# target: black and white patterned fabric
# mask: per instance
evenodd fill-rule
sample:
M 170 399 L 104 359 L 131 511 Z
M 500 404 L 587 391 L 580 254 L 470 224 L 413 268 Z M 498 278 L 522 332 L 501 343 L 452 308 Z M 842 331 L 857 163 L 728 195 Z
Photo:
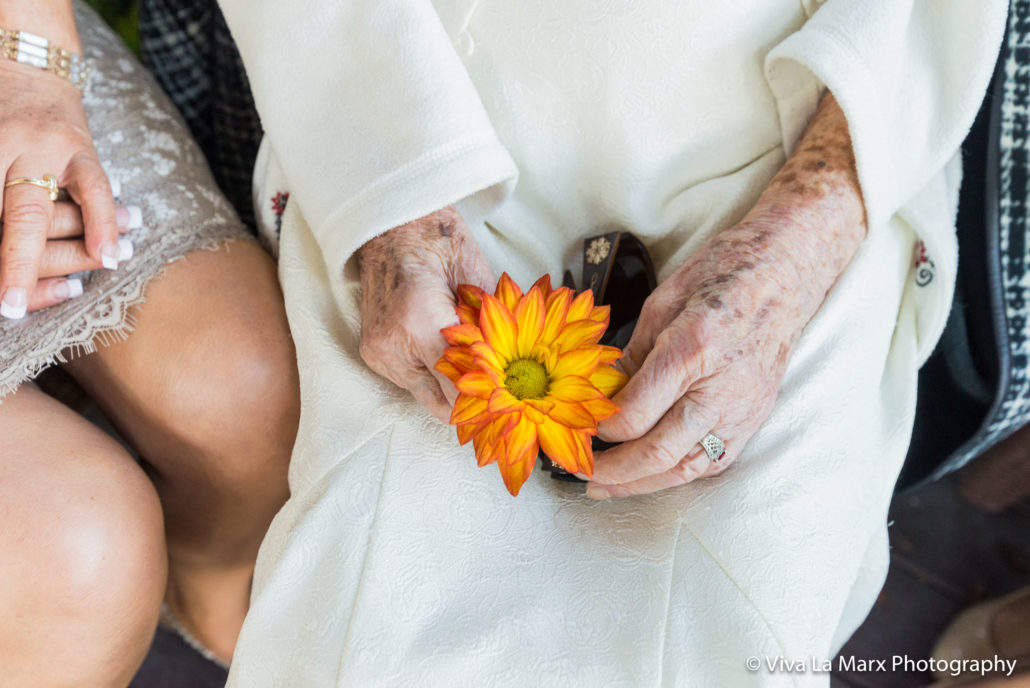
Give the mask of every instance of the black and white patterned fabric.
M 988 146 L 996 147 L 988 155 L 986 200 L 997 207 L 987 207 L 987 277 L 997 359 L 997 387 L 979 430 L 950 455 L 930 477 L 935 478 L 961 467 L 1026 424 L 1030 421 L 1030 258 L 1030 0 L 1012 0 L 1007 30 L 994 86 L 993 123 Z
M 244 222 L 253 229 L 254 217 L 251 196 L 252 173 L 262 132 L 244 68 L 216 0 L 139 0 L 141 52 L 144 64 L 148 66 L 184 117 L 194 137 L 204 152 L 217 182 Z

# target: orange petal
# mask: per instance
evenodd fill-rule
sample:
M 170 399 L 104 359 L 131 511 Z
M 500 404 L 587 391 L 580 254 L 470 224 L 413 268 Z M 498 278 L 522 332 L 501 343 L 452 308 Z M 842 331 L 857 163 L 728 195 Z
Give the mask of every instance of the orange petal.
M 567 427 L 579 429 L 593 429 L 597 427 L 597 422 L 594 417 L 582 404 L 575 402 L 558 402 L 553 407 L 548 416 L 553 420 Z
M 480 326 L 487 344 L 496 351 L 499 356 L 506 360 L 514 360 L 517 356 L 516 340 L 517 336 L 517 325 L 514 317 L 508 308 L 499 300 L 493 296 L 483 293 L 483 306 L 480 312 Z
M 572 297 L 572 291 L 566 288 L 560 288 L 551 294 L 546 303 L 546 313 L 544 326 L 539 339 L 541 343 L 548 346 L 552 344 L 566 324 L 566 317 Z
M 584 319 L 588 319 L 591 312 L 594 306 L 593 292 L 588 289 L 577 296 L 570 306 L 566 319 L 570 322 Z
M 521 414 L 517 413 L 499 415 L 491 414 L 493 420 L 486 425 L 481 434 L 486 442 L 492 444 L 502 440 L 521 420 Z
M 545 300 L 540 290 L 534 287 L 529 293 L 519 300 L 514 312 L 518 328 L 517 344 L 518 354 L 521 357 L 529 356 L 537 342 L 544 325 L 545 317 Z
M 514 311 L 519 301 L 523 296 L 523 292 L 505 271 L 501 277 L 496 288 L 495 295 L 510 311 Z
M 574 375 L 586 378 L 596 369 L 602 352 L 599 346 L 590 346 L 566 351 L 558 356 L 554 366 L 548 370 L 553 380 L 570 375 Z
M 506 463 L 502 461 L 498 462 L 499 469 L 507 489 L 513 497 L 517 497 L 522 487 L 528 478 L 535 464 L 537 454 L 528 452 L 528 451 L 511 463 Z
M 485 371 L 478 370 L 464 374 L 455 384 L 459 391 L 466 395 L 484 400 L 489 399 L 493 391 L 497 389 L 496 383 Z
M 562 330 L 555 342 L 560 351 L 566 351 L 588 345 L 596 344 L 607 328 L 607 323 L 593 321 L 588 318 L 569 322 Z
M 554 400 L 546 397 L 538 399 L 528 399 L 524 400 L 526 404 L 539 411 L 544 414 L 547 414 L 555 404 Z
M 571 402 L 580 402 L 601 397 L 602 393 L 586 379 L 578 376 L 568 376 L 552 380 L 549 387 L 548 396 L 560 401 Z
M 544 365 L 545 369 L 549 371 L 554 369 L 557 364 L 558 357 L 558 353 L 557 349 L 538 343 L 529 354 L 529 358 L 535 359 Z
M 459 300 L 459 304 L 465 304 L 478 311 L 482 305 L 482 297 L 484 290 L 477 286 L 468 284 L 460 284 L 457 289 L 457 293 Z
M 450 422 L 452 424 L 459 424 L 472 422 L 481 420 L 485 420 L 484 415 L 487 414 L 487 400 L 464 394 L 459 394 L 452 411 Z
M 502 387 L 494 389 L 489 398 L 488 409 L 493 413 L 508 413 L 521 412 L 526 404 L 512 395 L 508 390 Z
M 572 472 L 579 472 L 579 449 L 577 445 L 578 439 L 576 432 L 552 420 L 548 419 L 536 426 L 539 443 L 541 448 L 550 459 L 561 466 L 566 470 Z
M 523 415 L 533 423 L 538 424 L 543 422 L 546 417 L 546 413 L 541 411 L 536 407 L 527 403 L 527 404 L 523 409 Z
M 444 358 L 440 358 L 434 366 L 434 369 L 442 374 L 454 383 L 464 374 L 464 371 L 460 371 L 451 363 Z
M 547 298 L 547 302 L 548 308 L 560 295 L 565 294 L 562 298 L 568 297 L 570 303 L 573 298 L 575 298 L 575 293 L 567 287 L 563 286 L 553 290 Z
M 504 437 L 506 449 L 506 462 L 510 463 L 521 459 L 527 452 L 535 456 L 538 452 L 537 441 L 537 425 L 523 418 L 519 423 L 514 426 Z
M 456 426 L 457 434 L 460 445 L 465 445 L 477 435 L 481 431 L 483 426 L 472 423 L 465 424 Z
M 581 431 L 576 433 L 577 447 L 577 455 L 578 473 L 582 473 L 589 477 L 593 475 L 593 455 L 590 434 Z
M 498 440 L 492 443 L 486 441 L 482 432 L 474 438 L 473 442 L 478 466 L 482 467 L 497 461 L 503 457 L 503 440 Z
M 611 364 L 620 359 L 624 355 L 623 351 L 616 347 L 608 346 L 602 346 L 601 348 L 602 352 L 598 363 L 602 365 L 607 364 Z
M 610 306 L 606 305 L 602 306 L 593 307 L 587 317 L 587 319 L 593 320 L 597 322 L 603 322 L 608 323 L 610 315 Z
M 579 402 L 591 415 L 597 422 L 604 420 L 613 416 L 620 411 L 618 406 L 608 398 L 600 397 L 599 398 L 587 401 Z
M 441 333 L 450 346 L 469 346 L 475 342 L 483 340 L 483 336 L 477 325 L 471 324 L 463 323 L 441 329 Z
M 612 397 L 627 383 L 628 377 L 623 373 L 612 366 L 600 366 L 589 378 L 590 382 L 602 392 L 607 397 Z
M 532 287 L 539 287 L 546 301 L 552 291 L 552 288 L 550 275 L 544 275 L 537 280 Z
M 463 347 L 451 347 L 443 351 L 444 358 L 452 364 L 459 370 L 463 372 L 470 372 L 478 369 L 476 358 L 469 347 L 461 346 Z
M 491 347 L 485 342 L 478 342 L 471 345 L 470 349 L 477 359 L 481 366 L 489 367 L 499 374 L 503 373 L 509 362 L 504 359 Z
M 468 305 L 461 304 L 455 307 L 460 323 L 473 326 L 478 328 L 479 322 L 479 310 Z

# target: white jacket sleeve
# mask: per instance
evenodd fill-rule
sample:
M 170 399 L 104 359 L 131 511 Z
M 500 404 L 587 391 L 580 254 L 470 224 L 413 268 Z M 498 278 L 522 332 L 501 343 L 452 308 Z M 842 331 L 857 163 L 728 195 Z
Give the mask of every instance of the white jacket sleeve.
M 938 173 L 957 150 L 972 124 L 990 78 L 1002 36 L 1007 10 L 1007 0 L 827 0 L 798 31 L 774 48 L 766 58 L 766 75 L 778 102 L 785 146 L 790 150 L 797 141 L 817 103 L 821 85 L 829 89 L 838 100 L 848 120 L 870 227 L 880 226 Z
M 220 4 L 244 62 L 270 147 L 290 184 L 290 193 L 320 244 L 330 275 L 340 279 L 345 262 L 359 246 L 377 234 L 461 200 L 483 212 L 503 199 L 517 176 L 515 165 L 497 137 L 467 73 L 429 0 L 333 0 L 221 0 Z

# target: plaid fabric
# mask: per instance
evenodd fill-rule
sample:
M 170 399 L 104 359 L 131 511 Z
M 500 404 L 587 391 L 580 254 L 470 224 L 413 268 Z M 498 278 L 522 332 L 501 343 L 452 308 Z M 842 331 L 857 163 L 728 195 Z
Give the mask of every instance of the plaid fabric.
M 184 117 L 192 133 L 206 156 L 217 183 L 247 225 L 254 228 L 254 214 L 251 197 L 252 173 L 262 132 L 245 71 L 227 26 L 215 0 L 139 0 L 140 44 L 143 61 L 151 70 Z
M 998 136 L 988 144 L 996 147 L 997 165 L 988 175 L 997 174 L 997 192 L 986 200 L 996 207 L 988 215 L 997 219 L 988 225 L 988 270 L 999 372 L 998 389 L 978 431 L 950 455 L 930 477 L 934 479 L 963 466 L 1030 422 L 1030 263 L 1030 90 L 1026 87 L 1030 76 L 1030 0 L 1012 0 L 995 83 L 995 113 L 999 126 Z

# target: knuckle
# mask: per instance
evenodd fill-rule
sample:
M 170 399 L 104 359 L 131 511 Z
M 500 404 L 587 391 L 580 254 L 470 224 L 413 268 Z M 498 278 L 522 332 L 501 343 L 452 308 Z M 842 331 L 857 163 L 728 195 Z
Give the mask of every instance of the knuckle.
M 666 470 L 676 465 L 679 459 L 679 455 L 671 450 L 666 444 L 652 441 L 646 441 L 643 448 L 645 456 L 649 456 L 655 464 L 662 469 Z
M 13 233 L 28 228 L 47 228 L 50 223 L 50 207 L 39 201 L 29 201 L 15 204 L 4 209 L 4 215 L 5 225 L 9 231 Z
M 37 262 L 33 257 L 22 253 L 10 253 L 5 256 L 4 265 L 5 272 L 22 275 L 35 272 L 37 268 Z
M 79 185 L 82 195 L 95 203 L 99 202 L 110 197 L 112 205 L 113 203 L 110 184 L 105 175 L 98 173 L 94 173 L 82 180 Z
M 691 460 L 691 457 L 685 457 L 673 467 L 672 472 L 676 477 L 684 482 L 690 482 L 702 476 L 704 474 L 697 463 Z

